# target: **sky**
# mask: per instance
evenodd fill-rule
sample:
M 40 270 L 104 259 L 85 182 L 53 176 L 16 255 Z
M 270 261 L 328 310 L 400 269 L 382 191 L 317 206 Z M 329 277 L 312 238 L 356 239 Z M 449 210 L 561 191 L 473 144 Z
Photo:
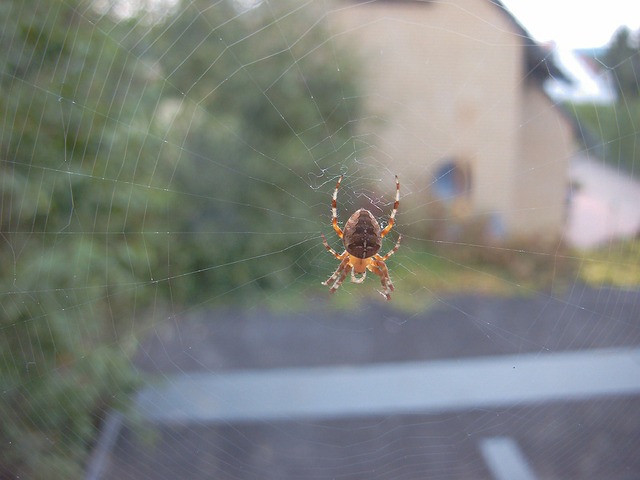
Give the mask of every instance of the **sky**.
M 640 0 L 618 0 L 596 1 L 572 0 L 502 0 L 502 2 L 519 21 L 531 35 L 535 39 L 540 42 L 554 41 L 558 46 L 571 49 L 600 47 L 606 45 L 617 29 L 622 25 L 626 25 L 634 31 L 640 29 Z

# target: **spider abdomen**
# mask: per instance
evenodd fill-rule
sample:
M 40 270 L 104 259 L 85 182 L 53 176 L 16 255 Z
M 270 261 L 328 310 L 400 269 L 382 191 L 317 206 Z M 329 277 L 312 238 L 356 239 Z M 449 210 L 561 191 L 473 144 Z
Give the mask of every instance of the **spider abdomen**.
M 381 230 L 379 225 L 372 213 L 363 208 L 356 211 L 348 220 L 345 225 L 344 230 L 343 241 L 346 249 L 349 254 L 362 259 L 368 258 L 376 254 L 381 249 Z

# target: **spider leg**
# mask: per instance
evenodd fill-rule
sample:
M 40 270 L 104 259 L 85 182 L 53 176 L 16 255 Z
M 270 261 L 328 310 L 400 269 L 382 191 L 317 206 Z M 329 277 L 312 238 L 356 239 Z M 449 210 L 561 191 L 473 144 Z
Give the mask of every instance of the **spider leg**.
M 343 237 L 343 231 L 339 226 L 337 220 L 337 198 L 338 190 L 340 186 L 343 176 L 341 175 L 338 180 L 332 197 L 332 202 L 331 206 L 332 210 L 332 225 L 337 235 L 342 239 Z
M 394 248 L 385 255 L 384 256 L 376 255 L 376 259 L 380 261 L 385 261 L 396 252 L 399 248 L 402 237 L 400 234 L 394 247 Z
M 325 236 L 321 233 L 322 240 L 325 247 L 334 257 L 340 260 L 343 260 L 345 255 L 346 251 L 342 254 L 338 254 L 336 251 L 331 248 L 326 240 Z
M 381 259 L 382 257 L 374 259 L 374 264 L 368 267 L 373 273 L 380 277 L 383 290 L 378 292 L 385 297 L 388 302 L 391 298 L 390 293 L 395 290 L 392 282 L 389 276 L 388 269 L 385 263 Z
M 339 278 L 340 274 L 344 269 L 342 264 L 339 265 L 339 266 L 334 272 L 326 281 L 320 283 L 323 285 L 328 286 L 333 284 Z
M 338 267 L 330 277 L 325 281 L 321 285 L 330 286 L 330 293 L 334 293 L 339 287 L 350 272 L 353 274 L 352 268 L 349 262 L 349 256 L 346 251 L 341 254 L 339 254 L 329 246 L 324 235 L 321 234 L 323 243 L 325 247 L 333 256 L 341 261 Z
M 339 287 L 341 285 L 348 274 L 352 269 L 350 264 L 348 262 L 348 257 L 341 262 L 339 266 L 333 274 L 324 282 L 321 283 L 326 286 L 330 286 L 330 293 L 334 293 Z
M 338 278 L 330 289 L 330 293 L 334 293 L 342 284 L 351 269 L 351 266 L 347 263 L 342 273 L 339 278 Z
M 399 206 L 400 194 L 400 184 L 397 175 L 395 176 L 396 188 L 396 192 L 394 205 L 392 211 L 390 215 L 388 224 L 381 232 L 379 237 L 383 238 L 387 235 L 392 228 L 395 222 L 395 216 L 397 212 Z

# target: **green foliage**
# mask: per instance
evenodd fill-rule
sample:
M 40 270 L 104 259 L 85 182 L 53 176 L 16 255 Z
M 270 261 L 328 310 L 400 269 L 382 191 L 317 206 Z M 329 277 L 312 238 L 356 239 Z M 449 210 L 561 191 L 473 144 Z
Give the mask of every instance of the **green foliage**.
M 640 176 L 636 166 L 640 164 L 640 145 L 637 130 L 640 125 L 640 97 L 633 100 L 604 105 L 598 104 L 574 104 L 567 109 L 573 112 L 579 125 L 586 148 L 592 155 L 599 156 L 617 168 L 622 168 L 636 176 Z
M 210 300 L 223 291 L 225 299 L 233 298 L 234 289 L 244 297 L 253 285 L 261 289 L 283 286 L 308 269 L 310 240 L 317 244 L 317 219 L 328 210 L 326 205 L 311 205 L 304 200 L 310 197 L 309 163 L 326 166 L 338 165 L 353 152 L 353 120 L 356 116 L 354 63 L 337 57 L 334 42 L 326 42 L 327 34 L 313 6 L 287 2 L 271 2 L 238 17 L 227 1 L 210 8 L 208 1 L 188 3 L 177 15 L 157 27 L 149 37 L 154 48 L 163 53 L 158 64 L 171 87 L 164 101 L 170 116 L 171 134 L 181 149 L 174 151 L 180 165 L 173 186 L 179 193 L 181 235 L 172 238 L 173 265 L 181 265 L 184 271 L 199 272 L 173 281 L 172 288 L 198 301 Z
M 640 145 L 638 141 L 638 128 L 640 124 L 640 42 L 640 31 L 633 33 L 625 26 L 616 32 L 607 51 L 600 60 L 609 70 L 617 96 L 617 101 L 612 104 L 574 104 L 567 107 L 574 114 L 585 147 L 592 156 L 599 157 L 618 168 L 622 168 L 635 175 L 640 175 L 636 167 L 640 159 Z
M 621 101 L 628 101 L 637 100 L 640 95 L 640 31 L 633 33 L 626 27 L 622 27 L 615 34 L 607 51 L 602 60 L 605 66 L 611 69 L 614 87 Z
M 136 306 L 144 306 L 154 292 L 149 277 L 165 263 L 160 250 L 161 239 L 141 231 L 154 228 L 170 197 L 157 186 L 163 185 L 161 141 L 153 141 L 154 84 L 144 65 L 116 43 L 114 32 L 107 36 L 88 21 L 92 12 L 79 2 L 12 1 L 0 4 L 2 17 L 14 19 L 0 35 L 0 116 L 3 120 L 0 144 L 0 382 L 2 386 L 0 400 L 0 478 L 78 478 L 99 415 L 134 386 L 134 376 L 127 362 L 134 346 L 131 327 Z
M 638 288 L 640 284 L 640 240 L 629 240 L 612 243 L 604 247 L 586 252 L 578 253 L 580 266 L 579 273 L 581 280 L 591 285 L 598 287 L 605 285 L 630 288 Z
M 0 358 L 0 478 L 78 478 L 100 417 L 106 409 L 124 400 L 137 381 L 128 363 L 145 308 L 162 306 L 163 297 L 176 304 L 214 299 L 258 282 L 262 288 L 291 282 L 307 264 L 306 251 L 327 205 L 308 205 L 310 161 L 324 168 L 340 163 L 351 154 L 352 120 L 356 115 L 354 76 L 353 62 L 339 57 L 311 6 L 280 2 L 237 15 L 229 2 L 189 2 L 157 25 L 96 15 L 89 0 L 13 0 L 0 3 L 4 29 L 0 34 L 0 169 Z M 291 10 L 287 16 L 275 8 Z

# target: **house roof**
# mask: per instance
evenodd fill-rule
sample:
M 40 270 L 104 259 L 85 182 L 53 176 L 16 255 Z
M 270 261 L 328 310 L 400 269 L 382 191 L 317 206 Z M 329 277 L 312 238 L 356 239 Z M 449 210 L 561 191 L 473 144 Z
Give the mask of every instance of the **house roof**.
M 500 0 L 487 0 L 502 11 L 514 25 L 524 40 L 525 55 L 527 72 L 535 79 L 541 81 L 551 78 L 569 83 L 573 82 L 555 62 L 552 56 L 552 52 L 535 41 L 529 33 L 504 5 Z

